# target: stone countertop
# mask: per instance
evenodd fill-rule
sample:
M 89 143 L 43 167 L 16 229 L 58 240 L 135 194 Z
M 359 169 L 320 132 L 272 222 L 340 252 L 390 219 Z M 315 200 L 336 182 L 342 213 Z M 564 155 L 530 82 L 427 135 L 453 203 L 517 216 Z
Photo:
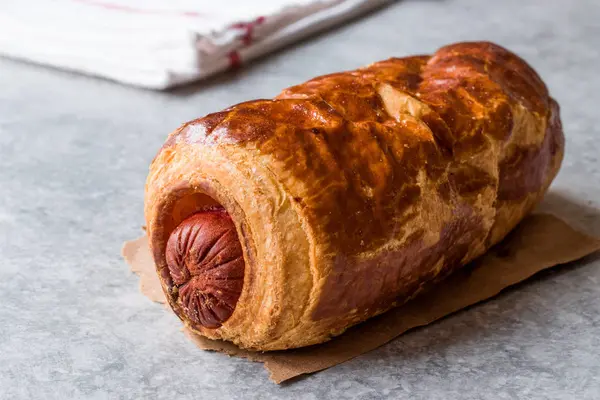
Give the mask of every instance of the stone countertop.
M 600 236 L 599 112 L 600 108 L 600 5 L 599 1 L 515 0 L 494 2 L 477 0 L 401 1 L 362 19 L 254 63 L 241 72 L 225 74 L 209 82 L 165 93 L 135 89 L 97 79 L 0 59 L 0 399 L 125 399 L 268 398 L 525 399 L 598 399 L 600 387 L 600 256 L 588 257 L 585 261 L 544 273 L 492 300 L 403 336 L 377 350 L 330 369 L 281 386 L 271 383 L 262 365 L 197 349 L 180 331 L 179 319 L 139 294 L 137 277 L 130 273 L 119 253 L 123 242 L 141 234 L 144 180 L 151 160 L 168 133 L 185 121 L 248 99 L 273 96 L 281 89 L 317 75 L 356 67 L 388 57 L 430 52 L 446 43 L 463 40 L 492 40 L 519 53 L 537 69 L 561 105 L 568 148 L 563 168 L 543 206 L 580 228 Z

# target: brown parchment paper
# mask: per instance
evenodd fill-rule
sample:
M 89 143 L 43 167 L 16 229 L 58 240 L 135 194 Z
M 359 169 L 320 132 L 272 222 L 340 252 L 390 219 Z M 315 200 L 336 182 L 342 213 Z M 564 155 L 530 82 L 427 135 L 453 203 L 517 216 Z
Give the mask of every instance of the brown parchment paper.
M 379 347 L 410 329 L 429 324 L 445 316 L 494 296 L 507 287 L 518 283 L 547 268 L 576 260 L 600 249 L 600 240 L 577 231 L 560 219 L 550 214 L 535 214 L 529 216 L 502 242 L 473 263 L 454 274 L 427 292 L 404 305 L 352 328 L 342 335 L 326 343 L 300 349 L 262 353 L 243 350 L 228 342 L 206 339 L 184 328 L 185 335 L 202 349 L 216 351 L 261 362 L 270 373 L 270 377 L 274 382 L 279 383 L 300 375 L 326 369 Z M 165 304 L 165 300 L 148 246 L 147 236 L 126 242 L 123 247 L 123 255 L 133 271 L 140 276 L 140 291 L 153 301 Z

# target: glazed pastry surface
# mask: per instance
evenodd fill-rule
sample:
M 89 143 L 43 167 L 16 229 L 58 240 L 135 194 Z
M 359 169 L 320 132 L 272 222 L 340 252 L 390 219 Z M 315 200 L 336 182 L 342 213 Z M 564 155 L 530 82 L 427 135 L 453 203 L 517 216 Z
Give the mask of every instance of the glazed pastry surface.
M 146 187 L 145 213 L 151 247 L 162 286 L 173 310 L 192 330 L 206 337 L 231 341 L 240 346 L 260 350 L 289 349 L 323 342 L 352 326 L 404 302 L 480 255 L 510 232 L 541 199 L 559 169 L 564 151 L 564 140 L 558 106 L 537 74 L 526 62 L 504 48 L 484 41 L 447 45 L 431 55 L 393 58 L 353 71 L 326 75 L 287 89 L 274 99 L 248 101 L 187 123 L 171 134 L 151 165 Z

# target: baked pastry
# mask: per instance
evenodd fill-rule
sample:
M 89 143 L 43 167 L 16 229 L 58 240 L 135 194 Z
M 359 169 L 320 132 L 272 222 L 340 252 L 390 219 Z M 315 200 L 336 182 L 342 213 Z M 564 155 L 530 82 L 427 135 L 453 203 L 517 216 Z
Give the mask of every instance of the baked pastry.
M 207 337 L 231 341 L 244 348 L 263 350 L 289 349 L 323 342 L 352 326 L 404 302 L 478 256 L 500 240 L 538 203 L 559 169 L 565 147 L 558 107 L 540 78 L 526 62 L 500 46 L 485 42 L 450 44 L 431 55 L 388 59 L 357 70 L 323 76 L 285 90 L 274 99 L 249 101 L 187 123 L 172 133 L 153 161 L 146 185 L 145 213 L 152 252 L 164 291 L 173 310 L 191 330 Z

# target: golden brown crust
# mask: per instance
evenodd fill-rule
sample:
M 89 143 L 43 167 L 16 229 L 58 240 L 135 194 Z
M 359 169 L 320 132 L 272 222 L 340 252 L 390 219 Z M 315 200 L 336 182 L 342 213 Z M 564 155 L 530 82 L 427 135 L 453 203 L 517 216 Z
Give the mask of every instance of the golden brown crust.
M 495 44 L 478 42 L 456 44 L 439 49 L 434 55 L 389 59 L 362 69 L 320 77 L 283 91 L 276 99 L 250 101 L 186 124 L 170 136 L 152 165 L 147 185 L 146 216 L 155 259 L 167 296 L 173 297 L 171 279 L 165 273 L 164 249 L 166 238 L 187 215 L 218 203 L 231 214 L 241 240 L 246 268 L 242 293 L 231 318 L 218 329 L 196 329 L 203 335 L 234 341 L 242 346 L 265 350 L 297 347 L 320 342 L 417 294 L 423 286 L 442 277 L 476 257 L 503 238 L 541 198 L 561 165 L 564 143 L 558 108 L 538 75 L 520 58 Z

